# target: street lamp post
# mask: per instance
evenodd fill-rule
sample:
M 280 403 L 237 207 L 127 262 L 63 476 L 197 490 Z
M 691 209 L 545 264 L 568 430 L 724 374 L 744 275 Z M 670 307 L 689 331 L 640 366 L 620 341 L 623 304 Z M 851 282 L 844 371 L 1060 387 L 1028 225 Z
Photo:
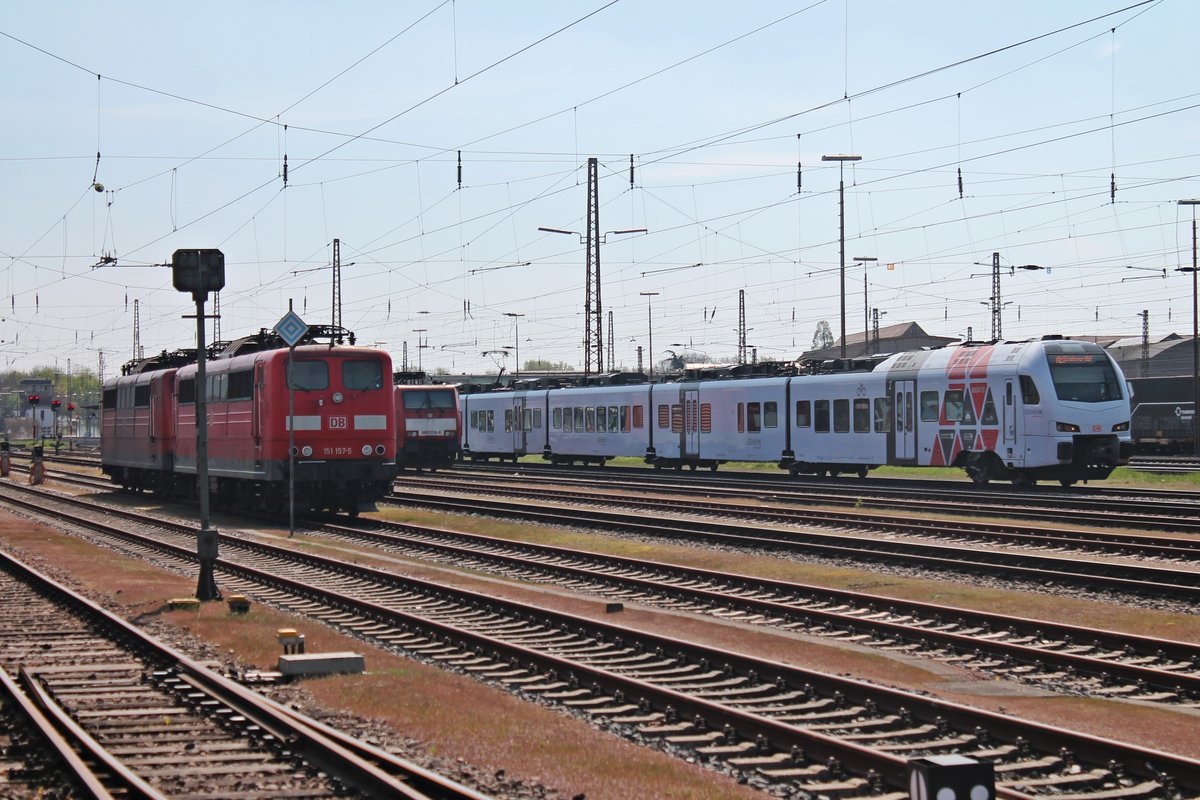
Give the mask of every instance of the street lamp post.
M 519 355 L 519 318 L 525 316 L 525 313 L 508 312 L 504 312 L 504 315 L 513 319 L 514 323 L 515 349 L 515 370 L 514 375 L 519 375 L 521 366 Z
M 869 263 L 878 261 L 877 257 L 869 256 L 858 256 L 853 258 L 853 261 L 863 264 L 864 271 L 863 276 L 864 304 L 864 355 L 867 355 L 869 340 L 868 335 L 870 319 L 869 313 L 867 269 Z
M 853 162 L 861 160 L 861 155 L 822 155 L 822 161 L 839 162 L 839 234 L 840 256 L 839 264 L 840 296 L 841 358 L 846 358 L 846 347 L 845 254 L 844 197 L 844 163 L 848 161 Z
M 639 292 L 639 295 L 647 297 L 648 325 L 648 337 L 649 363 L 649 374 L 653 378 L 654 370 L 653 344 L 652 337 L 652 311 L 651 309 L 652 297 L 661 294 L 658 292 Z
M 1178 206 L 1191 206 L 1193 215 L 1192 224 L 1192 268 L 1178 268 L 1182 272 L 1192 272 L 1192 294 L 1193 340 L 1192 344 L 1193 366 L 1193 409 L 1192 418 L 1193 454 L 1200 457 L 1200 320 L 1198 320 L 1198 275 L 1200 275 L 1200 266 L 1197 262 L 1197 231 L 1196 206 L 1200 204 L 1200 199 L 1178 200 Z

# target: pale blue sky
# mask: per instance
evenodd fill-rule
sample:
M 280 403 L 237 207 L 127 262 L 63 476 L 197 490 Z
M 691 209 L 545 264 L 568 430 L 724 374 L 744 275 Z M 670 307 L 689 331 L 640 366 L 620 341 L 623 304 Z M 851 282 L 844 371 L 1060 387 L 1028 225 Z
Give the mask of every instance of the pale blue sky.
M 102 348 L 111 374 L 133 354 L 133 300 L 139 300 L 142 345 L 147 353 L 190 345 L 189 297 L 174 292 L 164 263 L 177 247 L 219 247 L 227 256 L 228 284 L 221 297 L 224 339 L 272 326 L 292 301 L 307 322 L 329 323 L 331 242 L 342 242 L 344 322 L 359 338 L 417 362 L 417 328 L 427 328 L 423 367 L 479 371 L 514 362 L 481 353 L 516 344 L 512 313 L 520 313 L 520 355 L 582 364 L 584 249 L 577 238 L 538 233 L 539 226 L 584 230 L 587 157 L 600 158 L 601 230 L 646 227 L 647 235 L 609 237 L 601 252 L 604 311 L 613 311 L 616 361 L 630 368 L 647 337 L 646 291 L 653 291 L 655 356 L 680 341 L 719 359 L 736 354 L 738 289 L 745 289 L 748 341 L 761 358 L 790 358 L 807 348 L 821 319 L 839 334 L 837 166 L 821 163 L 822 154 L 859 153 L 863 161 L 846 169 L 847 331 L 863 330 L 863 270 L 853 256 L 877 256 L 869 272 L 869 304 L 884 313 L 881 325 L 914 320 L 936 335 L 989 335 L 990 254 L 1000 251 L 1003 264 L 1043 264 L 1002 278 L 1005 336 L 1141 332 L 1140 311 L 1149 309 L 1152 334 L 1191 331 L 1191 281 L 1174 268 L 1191 263 L 1191 211 L 1175 201 L 1200 196 L 1200 94 L 1191 40 L 1200 28 L 1200 2 L 1132 2 L 734 2 L 430 2 L 418 3 L 7 3 L 0 27 L 0 172 L 6 192 L 0 220 L 0 367 L 95 363 Z

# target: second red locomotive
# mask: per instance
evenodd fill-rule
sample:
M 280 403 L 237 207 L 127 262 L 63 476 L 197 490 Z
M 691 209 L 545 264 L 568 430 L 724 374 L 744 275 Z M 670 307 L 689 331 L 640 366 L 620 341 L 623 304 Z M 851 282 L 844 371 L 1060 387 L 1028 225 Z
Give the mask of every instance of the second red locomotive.
M 134 491 L 152 490 L 168 496 L 193 496 L 196 482 L 196 401 L 198 389 L 206 393 L 210 490 L 216 504 L 271 511 L 287 510 L 289 468 L 294 471 L 297 508 L 357 513 L 368 509 L 389 491 L 396 472 L 396 437 L 389 354 L 380 350 L 340 345 L 303 345 L 295 348 L 290 369 L 288 349 L 258 349 L 271 344 L 260 335 L 230 346 L 224 354 L 206 363 L 206 387 L 196 387 L 196 363 L 186 353 L 160 357 L 105 383 L 102 404 L 102 469 L 115 481 Z M 289 376 L 295 410 L 289 415 Z
M 398 382 L 395 388 L 395 403 L 397 446 L 396 460 L 399 467 L 436 470 L 450 467 L 458 455 L 461 423 L 456 386 L 447 385 L 404 384 Z M 403 378 L 399 373 L 395 378 L 399 381 Z

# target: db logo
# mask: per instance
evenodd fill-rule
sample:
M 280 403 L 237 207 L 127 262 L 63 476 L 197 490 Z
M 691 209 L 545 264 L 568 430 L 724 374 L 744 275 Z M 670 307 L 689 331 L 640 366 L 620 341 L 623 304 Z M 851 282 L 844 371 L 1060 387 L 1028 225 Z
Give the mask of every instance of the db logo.
M 340 416 L 329 417 L 329 426 L 331 430 L 345 430 L 348 428 L 347 417 Z

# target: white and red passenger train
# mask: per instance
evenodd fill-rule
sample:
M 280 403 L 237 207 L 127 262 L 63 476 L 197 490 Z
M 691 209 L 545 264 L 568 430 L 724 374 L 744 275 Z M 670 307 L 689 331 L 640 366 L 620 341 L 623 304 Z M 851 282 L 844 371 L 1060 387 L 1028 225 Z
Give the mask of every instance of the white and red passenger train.
M 390 356 L 381 350 L 339 345 L 305 345 L 296 347 L 290 372 L 295 408 L 289 416 L 289 350 L 269 349 L 206 361 L 206 400 L 208 471 L 214 503 L 276 512 L 287 508 L 289 464 L 293 470 L 298 508 L 359 513 L 390 491 L 396 472 L 396 434 Z M 103 471 L 122 486 L 135 491 L 154 491 L 169 496 L 194 496 L 196 488 L 196 365 L 193 357 L 174 360 L 167 358 L 104 383 L 102 402 L 101 458 Z M 290 433 L 294 433 L 294 448 L 289 459 Z
M 463 459 L 511 458 L 538 453 L 553 463 L 602 463 L 616 456 L 636 456 L 657 467 L 712 468 L 729 461 L 774 462 L 793 473 L 865 475 L 878 465 L 963 467 L 977 484 L 1003 478 L 1023 486 L 1050 479 L 1068 486 L 1080 480 L 1103 479 L 1131 455 L 1129 387 L 1117 365 L 1103 349 L 1091 343 L 1047 337 L 1042 340 L 965 345 L 891 355 L 869 369 L 771 377 L 463 394 Z

